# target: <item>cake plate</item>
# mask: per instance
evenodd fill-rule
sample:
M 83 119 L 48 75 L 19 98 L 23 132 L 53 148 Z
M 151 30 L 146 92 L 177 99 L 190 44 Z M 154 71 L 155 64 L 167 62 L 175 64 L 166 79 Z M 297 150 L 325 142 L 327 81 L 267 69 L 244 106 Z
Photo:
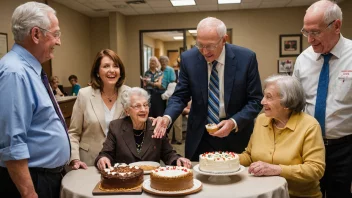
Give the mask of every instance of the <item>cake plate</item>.
M 199 168 L 199 164 L 198 164 L 193 167 L 194 171 L 195 171 L 200 174 L 210 176 L 207 180 L 213 183 L 226 183 L 232 180 L 231 179 L 229 176 L 236 175 L 240 173 L 245 170 L 245 167 L 241 165 L 240 166 L 239 170 L 232 172 L 221 173 L 215 172 L 205 172 L 200 170 Z
M 150 179 L 148 179 L 143 182 L 142 187 L 145 192 L 156 195 L 165 195 L 169 197 L 172 196 L 181 196 L 191 194 L 198 192 L 202 189 L 202 184 L 199 180 L 195 179 L 193 179 L 193 183 L 194 183 L 193 187 L 189 189 L 178 191 L 161 191 L 151 188 L 150 183 L 151 182 Z

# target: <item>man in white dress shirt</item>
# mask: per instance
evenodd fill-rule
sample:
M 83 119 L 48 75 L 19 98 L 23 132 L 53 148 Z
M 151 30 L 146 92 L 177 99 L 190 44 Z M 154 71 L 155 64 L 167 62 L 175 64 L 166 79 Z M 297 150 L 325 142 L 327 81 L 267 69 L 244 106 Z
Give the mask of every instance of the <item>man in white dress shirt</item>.
M 309 7 L 304 18 L 304 25 L 301 31 L 311 45 L 297 58 L 294 69 L 293 76 L 299 79 L 304 88 L 307 102 L 305 111 L 311 115 L 316 117 L 322 128 L 324 141 L 326 149 L 326 170 L 320 185 L 324 197 L 351 197 L 352 159 L 352 41 L 343 37 L 341 33 L 342 19 L 342 11 L 336 3 L 326 0 L 320 0 Z

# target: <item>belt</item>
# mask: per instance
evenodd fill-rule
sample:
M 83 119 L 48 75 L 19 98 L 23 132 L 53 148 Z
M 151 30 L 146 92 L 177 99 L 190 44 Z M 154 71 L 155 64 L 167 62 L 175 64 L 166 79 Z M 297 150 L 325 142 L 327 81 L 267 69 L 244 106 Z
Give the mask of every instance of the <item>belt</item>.
M 341 138 L 335 139 L 329 139 L 323 138 L 324 143 L 327 147 L 327 145 L 331 145 L 342 144 L 348 142 L 352 142 L 352 135 L 347 135 L 349 136 L 345 136 Z
M 60 167 L 53 168 L 49 168 L 33 167 L 29 167 L 29 170 L 32 171 L 38 172 L 49 173 L 61 173 L 63 171 L 64 167 L 65 166 L 58 166 Z

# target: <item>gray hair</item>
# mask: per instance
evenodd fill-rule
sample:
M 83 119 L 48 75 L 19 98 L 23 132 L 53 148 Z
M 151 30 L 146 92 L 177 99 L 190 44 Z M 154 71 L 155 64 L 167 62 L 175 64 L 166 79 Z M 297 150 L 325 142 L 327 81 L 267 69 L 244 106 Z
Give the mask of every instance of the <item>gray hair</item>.
M 342 11 L 340 7 L 335 2 L 328 0 L 320 0 L 311 5 L 307 10 L 311 9 L 315 10 L 316 9 L 321 9 L 324 11 L 323 20 L 326 25 L 327 25 L 333 21 L 339 19 L 341 22 L 343 18 L 342 15 Z
M 30 34 L 31 29 L 34 27 L 38 27 L 46 29 L 49 29 L 51 25 L 51 22 L 49 17 L 49 13 L 56 15 L 56 11 L 52 8 L 45 4 L 36 2 L 28 2 L 26 3 L 21 5 L 16 8 L 12 16 L 12 30 L 14 37 L 15 42 L 18 43 L 22 42 L 25 38 L 26 36 Z M 46 33 L 44 30 L 40 30 L 45 34 Z
M 165 60 L 169 62 L 169 58 L 166 56 L 160 56 L 159 58 L 160 62 L 161 60 Z
M 160 70 L 161 66 L 161 65 L 157 57 L 155 56 L 151 56 L 149 60 L 149 64 L 151 60 L 155 60 L 157 65 L 156 68 L 156 69 Z
M 123 92 L 122 93 L 121 102 L 124 108 L 125 109 L 126 109 L 131 106 L 131 96 L 133 96 L 134 95 L 143 97 L 149 102 L 150 97 L 147 91 L 139 87 L 134 87 L 129 89 L 128 89 Z
M 212 17 L 207 17 L 199 22 L 197 28 L 197 32 L 201 29 L 213 29 L 211 28 L 216 27 L 216 30 L 220 38 L 224 37 L 227 31 L 226 25 L 220 20 L 216 18 Z
M 264 89 L 269 84 L 276 84 L 279 89 L 280 103 L 283 106 L 291 110 L 292 111 L 301 112 L 304 108 L 306 104 L 304 91 L 302 86 L 300 82 L 294 77 L 286 75 L 275 75 L 268 77 L 264 82 Z

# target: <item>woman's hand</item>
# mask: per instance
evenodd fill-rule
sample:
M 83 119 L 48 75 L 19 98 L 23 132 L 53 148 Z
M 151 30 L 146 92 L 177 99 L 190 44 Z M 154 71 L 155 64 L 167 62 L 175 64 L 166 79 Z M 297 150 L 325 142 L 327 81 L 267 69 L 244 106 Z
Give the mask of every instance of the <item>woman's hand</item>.
M 87 169 L 88 167 L 85 162 L 83 162 L 77 159 L 73 160 L 72 160 L 70 164 L 70 165 L 72 169 L 72 170 L 76 170 L 80 168 Z
M 182 166 L 187 168 L 191 168 L 192 164 L 191 166 L 191 161 L 189 159 L 182 157 L 181 157 L 177 159 L 177 166 Z
M 253 174 L 255 176 L 273 176 L 280 175 L 280 174 L 282 170 L 280 166 L 279 165 L 275 165 L 260 161 L 258 161 L 251 164 L 248 170 L 248 172 Z
M 97 166 L 99 170 L 103 171 L 106 167 L 107 164 L 108 168 L 112 167 L 111 166 L 111 163 L 109 159 L 107 157 L 103 157 L 99 159 L 97 163 Z

